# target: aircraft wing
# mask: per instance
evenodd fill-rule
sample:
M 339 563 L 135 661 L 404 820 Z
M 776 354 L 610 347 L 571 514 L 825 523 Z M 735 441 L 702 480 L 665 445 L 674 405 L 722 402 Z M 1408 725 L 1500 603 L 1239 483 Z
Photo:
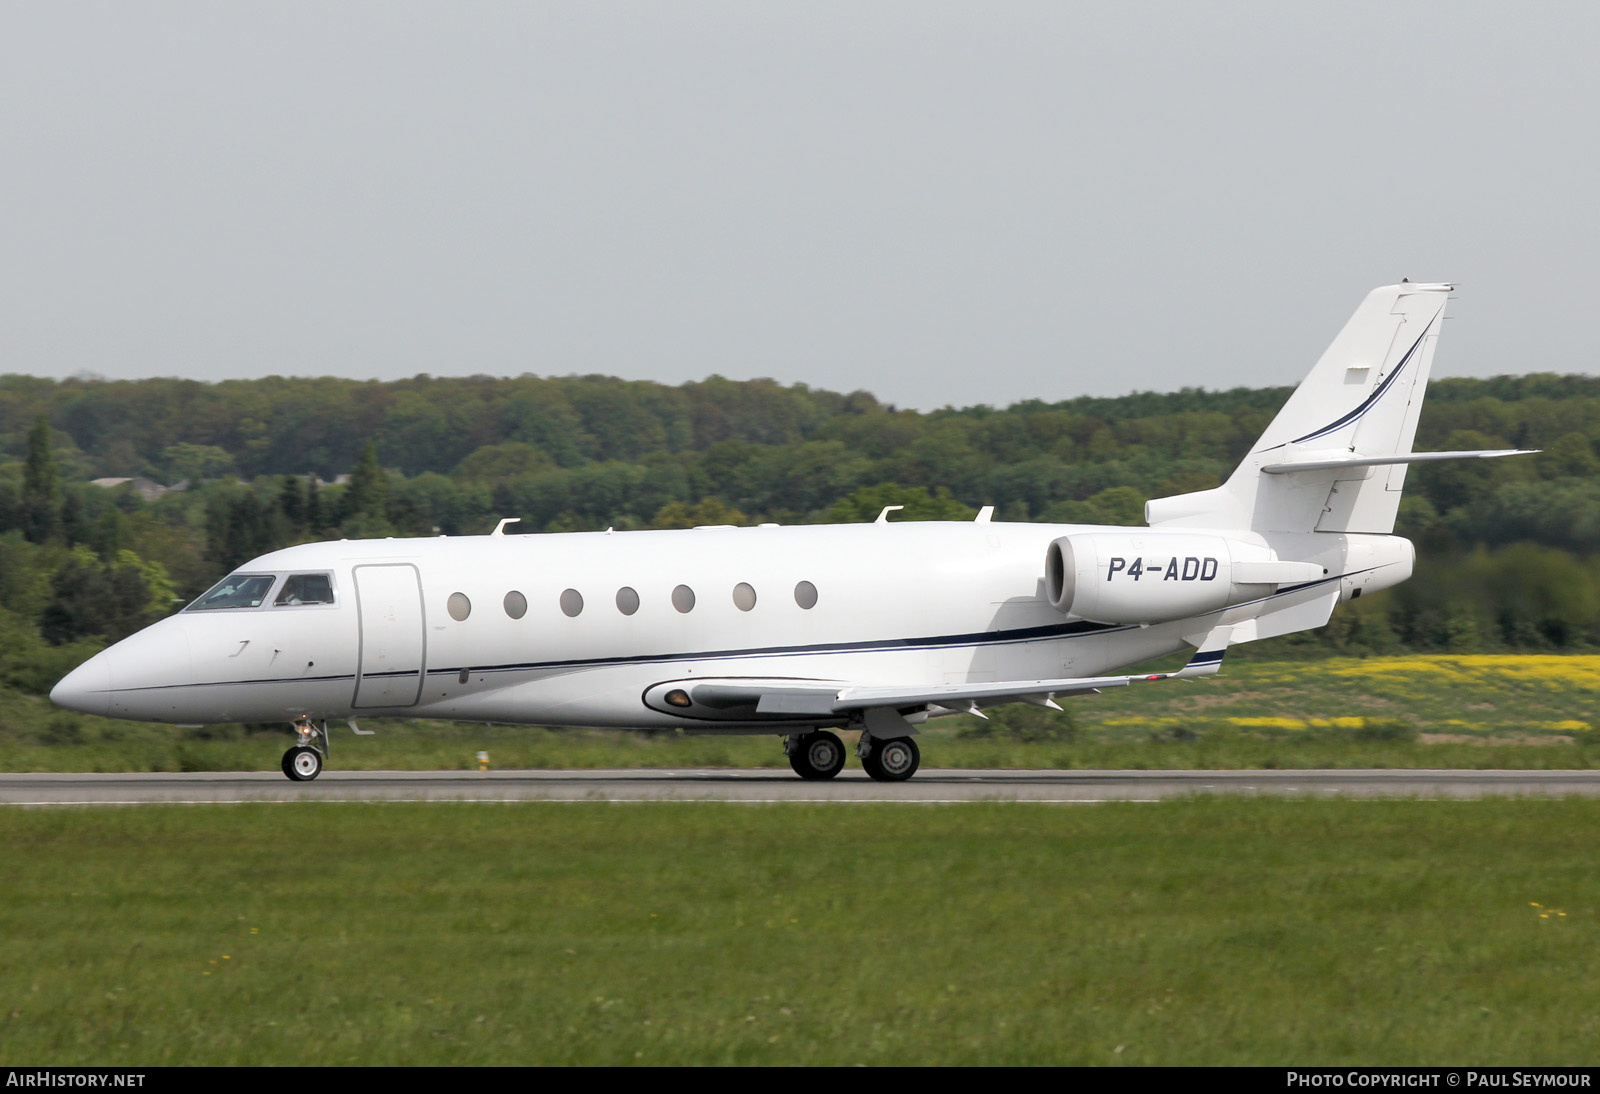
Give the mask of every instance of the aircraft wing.
M 1223 650 L 1197 653 L 1185 667 L 1172 673 L 1024 681 L 990 682 L 923 687 L 897 688 L 854 687 L 841 689 L 832 708 L 839 712 L 881 707 L 898 707 L 924 704 L 942 706 L 994 705 L 1012 701 L 1033 701 L 1047 704 L 1057 696 L 1087 693 L 1134 683 L 1189 678 L 1216 673 L 1220 668 Z
M 714 708 L 754 707 L 757 715 L 844 714 L 878 708 L 906 709 L 920 706 L 973 710 L 977 707 L 1019 701 L 1054 707 L 1054 697 L 1086 693 L 1133 683 L 1189 678 L 1216 673 L 1221 666 L 1224 648 L 1199 650 L 1185 667 L 1173 673 L 895 687 L 835 686 L 793 686 L 706 682 L 689 689 L 694 704 Z

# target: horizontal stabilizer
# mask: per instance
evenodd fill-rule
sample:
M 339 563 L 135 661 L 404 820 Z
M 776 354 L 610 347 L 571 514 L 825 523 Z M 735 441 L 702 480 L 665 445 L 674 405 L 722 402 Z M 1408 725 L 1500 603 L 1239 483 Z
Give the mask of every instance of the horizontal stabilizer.
M 1293 460 L 1264 465 L 1258 469 L 1265 474 L 1281 474 L 1425 462 L 1460 459 L 1482 459 L 1536 453 L 1540 450 L 1471 450 L 1473 451 L 1413 452 L 1374 456 L 1350 455 L 1327 459 Z

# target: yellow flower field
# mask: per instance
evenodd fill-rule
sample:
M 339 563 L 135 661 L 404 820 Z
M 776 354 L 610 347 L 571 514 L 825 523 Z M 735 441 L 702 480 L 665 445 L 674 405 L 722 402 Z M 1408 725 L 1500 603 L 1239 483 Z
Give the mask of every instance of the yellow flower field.
M 1422 655 L 1342 661 L 1326 671 L 1343 676 L 1370 676 L 1376 674 L 1406 674 L 1448 677 L 1461 680 L 1480 680 L 1492 678 L 1532 682 L 1556 682 L 1600 690 L 1600 655 Z
M 1192 682 L 1130 687 L 1077 701 L 1071 709 L 1083 727 L 1128 732 L 1225 725 L 1246 732 L 1273 732 L 1358 730 L 1375 720 L 1408 724 L 1425 733 L 1571 737 L 1592 734 L 1600 722 L 1600 655 L 1495 655 L 1424 655 L 1289 662 L 1228 662 L 1218 676 Z

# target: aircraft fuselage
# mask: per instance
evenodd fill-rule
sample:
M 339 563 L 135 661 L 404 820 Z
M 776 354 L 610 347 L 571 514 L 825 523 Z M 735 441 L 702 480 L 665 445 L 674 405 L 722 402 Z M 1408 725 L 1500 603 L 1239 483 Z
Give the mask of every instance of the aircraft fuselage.
M 1355 588 L 1392 584 L 1410 573 L 1410 544 L 1393 536 L 1230 534 L 1320 563 L 1328 577 L 1287 590 L 1263 586 L 1261 598 L 1200 617 L 1151 625 L 1104 623 L 1067 616 L 1047 602 L 1043 587 L 1045 552 L 1053 540 L 1093 528 L 1037 524 L 909 522 L 901 523 L 339 541 L 293 547 L 256 558 L 235 573 L 264 579 L 255 605 L 183 610 L 97 655 L 61 683 L 56 702 L 113 717 L 184 724 L 398 715 L 521 723 L 783 732 L 783 724 L 843 725 L 845 717 L 731 718 L 678 711 L 662 702 L 663 685 L 712 679 L 838 684 L 931 685 L 1091 676 L 1182 650 L 1198 629 L 1310 609 L 1322 615 Z M 283 603 L 295 576 L 327 575 L 331 603 Z M 1101 529 L 1158 539 L 1156 532 Z

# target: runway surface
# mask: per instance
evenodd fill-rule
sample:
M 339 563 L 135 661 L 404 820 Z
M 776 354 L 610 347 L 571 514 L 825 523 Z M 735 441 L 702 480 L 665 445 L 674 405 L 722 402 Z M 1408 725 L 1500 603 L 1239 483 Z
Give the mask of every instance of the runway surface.
M 926 770 L 905 783 L 881 784 L 852 769 L 829 782 L 808 782 L 774 769 L 615 769 L 546 771 L 326 772 L 313 783 L 293 783 L 279 773 L 0 774 L 0 804 L 27 806 L 113 804 L 356 801 L 715 801 L 745 803 L 852 802 L 942 803 L 988 801 L 1077 803 L 1162 800 L 1198 794 L 1371 798 L 1467 799 L 1494 796 L 1548 797 L 1600 795 L 1600 771 L 1319 770 L 1279 771 L 1158 771 Z

